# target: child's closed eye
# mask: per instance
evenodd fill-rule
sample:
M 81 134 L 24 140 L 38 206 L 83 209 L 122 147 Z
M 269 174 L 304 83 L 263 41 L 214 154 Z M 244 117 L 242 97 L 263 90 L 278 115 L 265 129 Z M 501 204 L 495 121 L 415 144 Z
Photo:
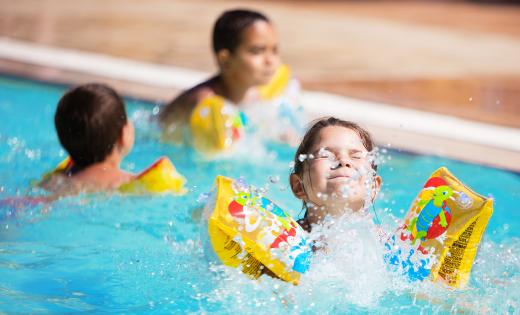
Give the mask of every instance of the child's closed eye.
M 252 54 L 261 54 L 265 52 L 266 48 L 265 46 L 251 46 L 248 51 Z
M 327 149 L 323 148 L 321 148 L 315 156 L 316 159 L 335 159 L 336 157 L 334 153 Z
M 350 157 L 353 159 L 358 160 L 366 158 L 367 154 L 365 152 L 357 151 L 352 153 L 351 153 Z

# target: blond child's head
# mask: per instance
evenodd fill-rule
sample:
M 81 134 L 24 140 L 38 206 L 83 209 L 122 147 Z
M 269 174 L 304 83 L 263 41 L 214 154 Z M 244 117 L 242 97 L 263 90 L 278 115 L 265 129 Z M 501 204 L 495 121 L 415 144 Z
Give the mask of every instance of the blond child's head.
M 370 135 L 367 131 L 355 123 L 332 117 L 318 119 L 307 132 L 297 150 L 294 160 L 294 170 L 290 176 L 290 185 L 295 196 L 303 201 L 304 207 L 307 212 L 305 216 L 310 223 L 319 223 L 326 215 L 337 216 L 349 211 L 357 212 L 366 208 L 375 198 L 380 188 L 381 182 L 381 177 L 377 175 L 377 166 L 373 158 L 374 144 Z

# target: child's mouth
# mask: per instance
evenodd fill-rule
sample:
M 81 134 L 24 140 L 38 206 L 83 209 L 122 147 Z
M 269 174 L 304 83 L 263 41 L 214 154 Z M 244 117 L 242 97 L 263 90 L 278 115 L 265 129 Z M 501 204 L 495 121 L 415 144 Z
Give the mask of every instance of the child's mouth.
M 351 180 L 351 177 L 347 175 L 333 175 L 335 176 L 331 176 L 327 179 L 331 180 L 340 181 L 340 180 L 344 180 L 346 181 Z

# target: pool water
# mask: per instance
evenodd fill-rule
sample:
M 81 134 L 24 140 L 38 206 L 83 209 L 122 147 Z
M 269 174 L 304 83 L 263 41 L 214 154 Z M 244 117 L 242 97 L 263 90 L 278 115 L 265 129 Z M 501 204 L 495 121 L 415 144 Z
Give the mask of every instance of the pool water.
M 427 282 L 410 284 L 385 270 L 377 253 L 378 245 L 373 242 L 360 222 L 345 222 L 345 227 L 356 232 L 337 257 L 317 257 L 310 273 L 296 286 L 265 277 L 253 282 L 232 269 L 208 263 L 200 238 L 201 224 L 195 214 L 217 174 L 244 178 L 251 184 L 268 190 L 267 195 L 296 217 L 300 215 L 300 202 L 293 197 L 287 184 L 294 148 L 274 143 L 255 145 L 246 153 L 215 161 L 205 160 L 186 147 L 176 147 L 158 142 L 159 133 L 152 121 L 158 109 L 157 105 L 136 100 L 126 100 L 129 114 L 136 127 L 136 142 L 133 150 L 123 162 L 123 168 L 138 173 L 160 156 L 167 155 L 188 179 L 189 193 L 184 196 L 149 196 L 87 195 L 62 199 L 49 206 L 0 204 L 0 313 L 180 313 L 295 313 L 299 314 L 380 313 L 516 313 L 520 313 L 520 175 L 507 171 L 430 156 L 414 155 L 389 149 L 380 168 L 384 183 L 381 196 L 376 203 L 375 211 L 386 229 L 394 229 L 431 172 L 443 165 L 478 193 L 495 198 L 495 211 L 484 235 L 467 290 L 450 290 Z M 56 103 L 66 88 L 7 77 L 0 77 L 0 200 L 16 196 L 43 194 L 30 186 L 65 157 L 54 132 L 53 117 Z

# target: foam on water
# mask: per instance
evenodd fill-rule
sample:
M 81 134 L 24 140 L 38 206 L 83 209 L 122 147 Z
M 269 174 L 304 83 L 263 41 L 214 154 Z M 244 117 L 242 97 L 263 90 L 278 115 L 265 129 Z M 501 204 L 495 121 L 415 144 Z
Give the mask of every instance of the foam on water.
M 306 299 L 301 299 L 302 304 L 306 301 L 319 301 L 318 309 L 325 310 L 329 307 L 339 310 L 343 307 L 351 305 L 366 308 L 374 308 L 384 293 L 388 289 L 391 282 L 386 267 L 381 259 L 382 255 L 382 246 L 378 239 L 377 229 L 368 216 L 348 215 L 335 220 L 329 219 L 322 228 L 315 227 L 312 234 L 319 248 L 313 260 L 311 269 L 308 275 L 302 278 L 301 287 L 304 291 L 316 292 L 314 298 Z

